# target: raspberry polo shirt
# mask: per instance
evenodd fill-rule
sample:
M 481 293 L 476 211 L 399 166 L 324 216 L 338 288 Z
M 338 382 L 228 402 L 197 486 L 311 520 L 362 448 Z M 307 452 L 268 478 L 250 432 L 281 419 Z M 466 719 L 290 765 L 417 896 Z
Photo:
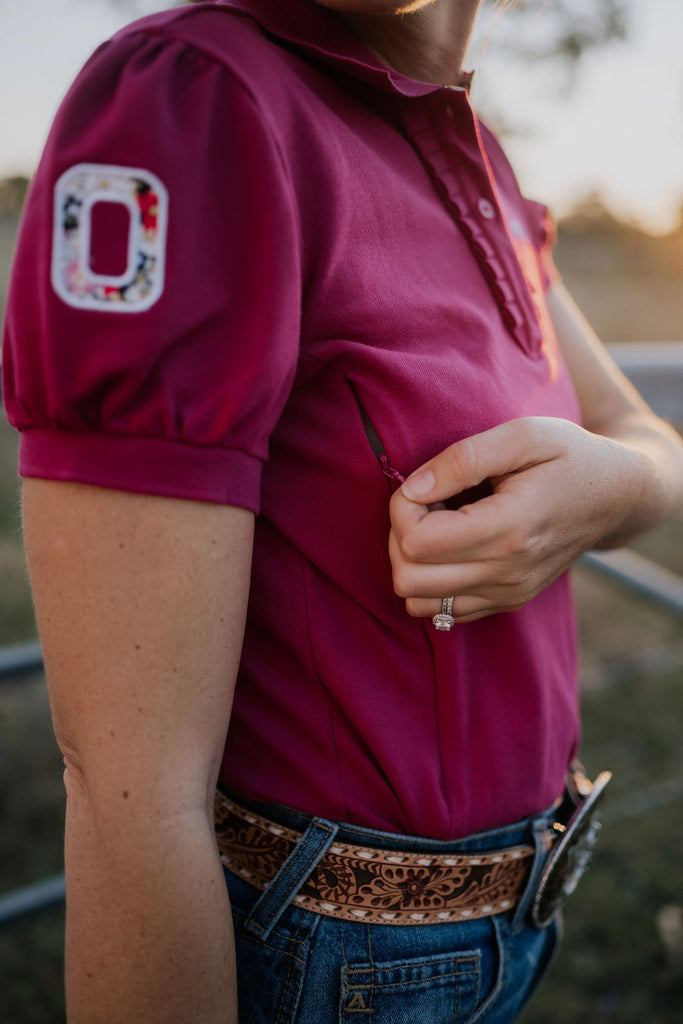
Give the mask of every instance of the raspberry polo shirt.
M 7 314 L 3 372 L 7 415 L 21 431 L 20 470 L 22 474 L 243 506 L 258 512 L 248 625 L 221 779 L 239 793 L 370 827 L 450 839 L 516 820 L 552 803 L 578 742 L 573 610 L 567 577 L 559 579 L 522 609 L 437 633 L 428 621 L 411 619 L 393 590 L 387 547 L 391 486 L 450 443 L 512 418 L 536 414 L 578 419 L 576 401 L 543 300 L 550 276 L 546 209 L 523 198 L 499 144 L 472 112 L 466 88 L 447 89 L 411 80 L 379 64 L 335 14 L 304 0 L 239 0 L 176 9 L 138 21 L 103 45 L 85 66 L 58 113 L 28 199 L 15 262 Z

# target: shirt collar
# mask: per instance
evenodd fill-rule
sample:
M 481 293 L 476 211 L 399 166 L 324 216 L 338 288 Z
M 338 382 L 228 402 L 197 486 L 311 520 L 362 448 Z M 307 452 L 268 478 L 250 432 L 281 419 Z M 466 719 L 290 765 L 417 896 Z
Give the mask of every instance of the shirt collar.
M 420 97 L 439 91 L 443 86 L 419 81 L 408 77 L 382 63 L 362 42 L 335 11 L 322 7 L 311 0 L 214 0 L 216 6 L 225 7 L 252 17 L 269 34 L 293 46 L 320 61 L 390 92 L 408 97 Z M 471 75 L 463 75 L 462 88 L 468 89 Z

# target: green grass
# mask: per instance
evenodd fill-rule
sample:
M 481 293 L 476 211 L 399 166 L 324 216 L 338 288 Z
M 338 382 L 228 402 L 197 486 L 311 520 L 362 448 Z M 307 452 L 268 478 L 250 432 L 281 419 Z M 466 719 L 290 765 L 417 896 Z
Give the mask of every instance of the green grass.
M 584 757 L 593 771 L 608 766 L 615 772 L 598 848 L 592 865 L 566 909 L 566 939 L 546 981 L 523 1017 L 524 1024 L 569 1024 L 614 1021 L 625 1024 L 680 1024 L 683 1014 L 683 958 L 675 965 L 668 963 L 656 927 L 657 914 L 664 906 L 683 903 L 683 825 L 680 798 L 676 802 L 627 817 L 631 794 L 654 782 L 672 779 L 683 781 L 683 748 L 679 739 L 683 720 L 682 654 L 677 667 L 649 678 L 635 677 L 584 698 Z
M 0 631 L 0 646 L 26 641 L 35 638 L 35 629 L 28 577 L 23 554 L 20 523 L 19 496 L 19 483 L 16 471 L 16 434 L 6 423 L 0 405 Z
M 51 911 L 38 921 L 28 921 L 5 933 L 0 933 L 0 1019 L 9 1024 L 65 1024 L 65 1012 L 63 986 L 63 911 Z
M 4 300 L 8 284 L 11 260 L 14 249 L 17 226 L 17 218 L 0 213 L 0 321 L 4 310 Z
M 11 684 L 0 684 L 0 839 L 2 854 L 0 861 L 0 894 L 62 872 L 63 812 L 62 761 L 53 736 L 44 680 L 39 676 Z M 62 1024 L 64 1018 L 63 975 L 63 911 L 54 910 L 9 930 L 0 931 L 0 1020 L 9 1024 Z
M 0 894 L 62 872 L 63 812 L 62 761 L 53 736 L 45 684 L 41 675 L 13 683 L 0 683 Z M 56 909 L 9 930 L 0 931 L 0 1021 L 10 1024 L 64 1024 L 63 967 L 63 911 Z M 35 639 L 35 627 L 21 539 L 19 508 L 19 484 L 16 472 L 16 437 L 0 412 L 0 647 Z
M 683 955 L 675 965 L 669 964 L 655 924 L 659 910 L 669 905 L 683 905 L 683 743 L 683 632 L 679 618 L 584 567 L 575 570 L 581 634 L 583 723 L 582 757 L 592 775 L 607 767 L 614 772 L 605 809 L 605 820 L 594 861 L 565 910 L 565 939 L 551 971 L 522 1018 L 523 1024 L 592 1024 L 607 1021 L 631 1024 L 679 1024 L 683 1018 Z M 682 521 L 655 532 L 640 548 L 680 572 Z

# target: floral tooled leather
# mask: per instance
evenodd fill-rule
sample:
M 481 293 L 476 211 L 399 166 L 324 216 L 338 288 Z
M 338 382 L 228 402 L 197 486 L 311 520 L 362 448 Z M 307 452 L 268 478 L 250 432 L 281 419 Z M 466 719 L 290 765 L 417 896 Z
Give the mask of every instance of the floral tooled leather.
M 534 851 L 531 846 L 518 846 L 506 850 L 472 854 L 442 854 L 406 853 L 333 843 L 294 898 L 292 903 L 322 914 L 353 921 L 389 924 L 423 924 L 474 919 L 509 910 L 515 905 L 528 878 Z M 228 869 L 258 889 L 264 890 L 292 851 L 302 834 L 272 822 L 236 805 L 222 793 L 217 793 L 215 809 L 216 835 L 222 863 Z

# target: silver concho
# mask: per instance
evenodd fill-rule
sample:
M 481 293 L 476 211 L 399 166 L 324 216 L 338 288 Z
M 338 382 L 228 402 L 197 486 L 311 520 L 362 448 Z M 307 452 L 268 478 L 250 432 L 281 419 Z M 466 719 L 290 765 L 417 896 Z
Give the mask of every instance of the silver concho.
M 598 806 L 613 774 L 607 770 L 599 775 L 588 794 L 579 805 L 561 832 L 561 837 L 552 850 L 544 867 L 530 910 L 531 921 L 537 928 L 545 928 L 561 908 L 565 900 L 576 888 L 581 877 L 589 864 L 601 825 Z

